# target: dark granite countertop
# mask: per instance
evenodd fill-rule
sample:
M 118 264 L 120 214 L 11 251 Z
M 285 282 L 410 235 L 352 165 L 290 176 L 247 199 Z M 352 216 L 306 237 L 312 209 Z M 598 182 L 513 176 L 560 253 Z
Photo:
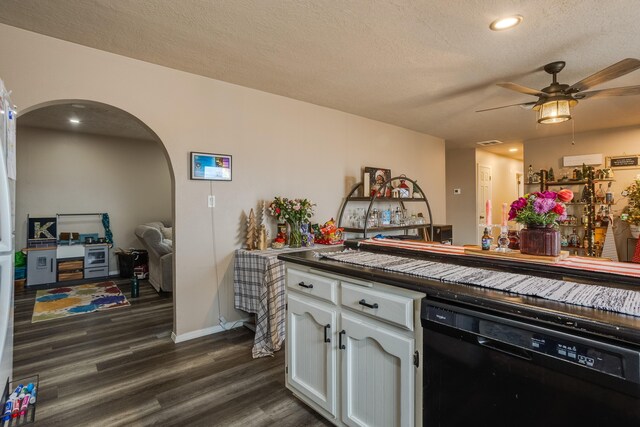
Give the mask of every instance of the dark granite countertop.
M 285 261 L 333 273 L 386 284 L 423 292 L 429 297 L 471 305 L 493 311 L 499 311 L 521 320 L 533 320 L 539 323 L 550 324 L 569 333 L 585 333 L 594 334 L 616 341 L 620 341 L 640 347 L 640 317 L 621 314 L 529 296 L 516 294 L 474 286 L 448 283 L 416 277 L 411 275 L 352 265 L 319 257 L 314 253 L 324 251 L 328 252 L 342 250 L 343 246 L 319 248 L 315 251 L 295 252 L 278 255 L 279 259 Z M 579 277 L 569 277 L 568 273 L 563 276 L 570 280 L 595 283 L 602 286 L 615 286 L 629 289 L 638 287 L 628 283 L 616 283 L 611 280 L 603 281 L 599 276 L 588 278 L 582 271 Z M 459 264 L 459 258 L 437 255 L 437 260 Z M 411 255 L 396 252 L 395 255 L 419 258 L 430 258 L 430 254 Z M 495 269 L 509 271 L 505 266 L 491 267 Z M 544 272 L 539 272 L 541 276 L 550 277 Z M 529 274 L 538 275 L 533 269 Z

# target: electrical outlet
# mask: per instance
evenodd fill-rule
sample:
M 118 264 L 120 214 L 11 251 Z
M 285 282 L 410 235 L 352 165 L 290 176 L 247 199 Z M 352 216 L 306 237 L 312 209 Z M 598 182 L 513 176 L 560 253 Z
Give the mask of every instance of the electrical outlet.
M 215 196 L 213 195 L 209 195 L 208 198 L 208 207 L 210 208 L 214 208 L 215 206 Z
M 461 194 L 461 190 L 460 188 L 456 188 L 453 190 L 453 194 L 455 195 L 459 195 Z

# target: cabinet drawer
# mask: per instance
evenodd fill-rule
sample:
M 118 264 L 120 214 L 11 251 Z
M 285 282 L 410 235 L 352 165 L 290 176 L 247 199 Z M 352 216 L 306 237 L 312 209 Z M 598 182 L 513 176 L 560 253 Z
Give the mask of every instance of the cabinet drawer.
M 58 281 L 62 281 L 75 280 L 83 279 L 83 273 L 84 272 L 81 271 L 77 272 L 59 272 L 58 275 Z
M 413 330 L 413 306 L 414 300 L 411 298 L 357 285 L 351 284 L 343 281 L 341 285 L 341 300 L 343 306 L 350 309 L 366 315 L 398 325 L 409 330 Z
M 102 267 L 100 268 L 88 268 L 84 270 L 84 277 L 87 278 L 105 277 L 108 276 L 108 268 L 106 267 Z
M 287 286 L 291 289 L 337 304 L 337 291 L 338 281 L 333 279 L 310 273 L 308 273 L 293 269 L 288 269 L 287 282 Z
M 83 269 L 83 264 L 84 264 L 82 260 L 77 260 L 73 261 L 70 261 L 58 262 L 58 271 L 68 271 L 79 270 Z

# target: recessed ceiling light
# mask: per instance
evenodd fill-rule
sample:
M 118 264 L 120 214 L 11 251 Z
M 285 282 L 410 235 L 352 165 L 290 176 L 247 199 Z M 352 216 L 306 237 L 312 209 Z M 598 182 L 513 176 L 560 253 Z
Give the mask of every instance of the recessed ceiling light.
M 509 29 L 514 27 L 521 23 L 523 18 L 520 14 L 511 16 L 500 18 L 494 21 L 490 25 L 490 29 L 494 31 L 499 31 Z
M 512 152 L 516 152 L 519 150 L 516 148 L 511 148 L 507 151 Z
M 73 119 L 69 119 L 69 122 L 73 124 L 79 124 L 80 122 L 80 120 L 79 119 L 71 118 Z

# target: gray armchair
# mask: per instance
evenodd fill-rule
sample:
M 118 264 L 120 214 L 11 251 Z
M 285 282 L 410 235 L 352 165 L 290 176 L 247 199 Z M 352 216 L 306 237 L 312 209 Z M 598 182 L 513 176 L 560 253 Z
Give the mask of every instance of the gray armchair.
M 173 274 L 172 270 L 173 258 L 173 247 L 172 240 L 164 236 L 170 237 L 167 232 L 170 229 L 160 222 L 153 222 L 137 226 L 134 232 L 148 252 L 149 264 L 149 281 L 154 288 L 158 291 L 173 292 Z

